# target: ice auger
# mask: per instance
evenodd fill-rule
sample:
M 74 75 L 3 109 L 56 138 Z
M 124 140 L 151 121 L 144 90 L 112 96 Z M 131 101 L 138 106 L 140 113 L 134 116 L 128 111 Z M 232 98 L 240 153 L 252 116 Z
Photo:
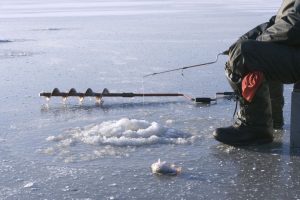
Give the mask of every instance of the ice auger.
M 90 88 L 89 88 L 84 92 L 77 92 L 75 88 L 73 88 L 66 92 L 61 92 L 58 88 L 54 88 L 52 92 L 42 92 L 38 95 L 48 98 L 55 97 L 69 98 L 67 97 L 78 97 L 81 102 L 86 97 L 94 97 L 96 98 L 96 102 L 101 103 L 104 96 L 105 97 L 121 97 L 125 98 L 140 97 L 184 97 L 189 100 L 196 103 L 210 104 L 212 102 L 216 102 L 217 98 L 224 97 L 228 99 L 231 99 L 235 97 L 235 93 L 233 92 L 224 92 L 216 93 L 216 97 L 214 98 L 204 97 L 200 97 L 194 98 L 184 94 L 180 93 L 133 93 L 129 92 L 117 93 L 112 93 L 106 88 L 101 92 L 95 92 Z

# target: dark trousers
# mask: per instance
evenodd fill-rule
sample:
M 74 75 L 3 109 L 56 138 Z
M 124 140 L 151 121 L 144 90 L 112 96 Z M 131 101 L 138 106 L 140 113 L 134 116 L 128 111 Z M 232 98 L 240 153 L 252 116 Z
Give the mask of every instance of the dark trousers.
M 261 88 L 268 88 L 259 90 L 262 94 L 259 94 L 260 98 L 259 100 L 255 100 L 247 105 L 248 106 L 252 107 L 252 110 L 257 110 L 254 112 L 245 112 L 245 116 L 250 115 L 245 119 L 254 119 L 257 117 L 250 117 L 251 113 L 272 112 L 274 124 L 278 123 L 279 128 L 283 123 L 282 109 L 284 104 L 283 93 L 283 83 L 287 84 L 296 82 L 300 80 L 300 47 L 294 47 L 268 42 L 264 42 L 253 40 L 244 40 L 236 43 L 236 44 L 230 52 L 229 59 L 227 65 L 229 72 L 236 74 L 242 78 L 248 73 L 252 71 L 261 71 L 264 73 L 266 80 L 263 84 L 267 84 Z M 266 105 L 271 104 L 271 111 L 265 110 L 261 110 L 261 103 Z M 266 113 L 265 117 L 256 120 L 263 120 L 267 121 L 270 115 Z M 238 83 L 232 88 L 240 88 L 240 83 Z M 252 124 L 256 122 L 249 122 Z
M 286 84 L 295 83 L 300 80 L 300 47 L 293 47 L 275 43 L 269 42 L 264 42 L 253 40 L 243 40 L 245 41 L 238 42 L 233 50 L 230 55 L 230 59 L 229 61 L 230 65 L 233 69 L 232 70 L 236 72 L 243 77 L 247 73 L 251 71 L 262 71 L 268 81 L 272 81 L 279 82 Z

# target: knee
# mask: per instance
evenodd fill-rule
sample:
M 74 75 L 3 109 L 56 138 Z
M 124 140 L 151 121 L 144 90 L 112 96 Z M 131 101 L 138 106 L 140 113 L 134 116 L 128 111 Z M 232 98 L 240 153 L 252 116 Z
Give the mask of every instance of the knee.
M 257 51 L 257 41 L 253 40 L 241 40 L 237 42 L 234 47 L 231 51 L 229 55 L 229 60 L 233 60 L 231 61 L 242 59 L 245 57 L 249 56 L 247 55 L 255 54 Z
M 234 48 L 230 53 L 229 58 L 229 60 L 227 64 L 228 68 L 233 72 L 239 75 L 240 76 L 244 76 L 248 70 L 246 66 L 249 59 L 248 58 L 248 57 L 252 57 L 251 54 L 255 53 L 255 40 L 242 40 L 237 42 Z
M 245 41 L 241 41 L 240 46 L 241 55 L 244 56 L 248 56 L 246 55 L 252 54 L 256 52 L 257 52 L 257 48 L 256 47 L 257 41 L 253 40 L 243 40 Z

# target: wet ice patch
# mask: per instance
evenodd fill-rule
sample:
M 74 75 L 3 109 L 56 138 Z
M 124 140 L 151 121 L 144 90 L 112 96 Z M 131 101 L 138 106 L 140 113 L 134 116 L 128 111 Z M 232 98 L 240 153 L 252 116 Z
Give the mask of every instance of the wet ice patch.
M 49 28 L 44 28 L 36 29 L 32 29 L 32 31 L 60 31 L 67 30 L 71 30 L 74 28 L 63 28 L 55 27 L 51 27 Z
M 0 39 L 0 43 L 7 43 L 14 42 L 12 40 L 2 39 Z
M 175 145 L 192 143 L 196 136 L 185 132 L 161 125 L 156 122 L 149 122 L 145 120 L 123 118 L 119 120 L 102 122 L 102 123 L 81 128 L 75 128 L 57 136 L 49 136 L 46 140 L 55 144 L 55 145 L 44 150 L 44 153 L 51 155 L 60 154 L 58 155 L 66 154 L 61 152 L 66 152 L 67 149 L 71 150 L 72 161 L 75 156 L 82 156 L 81 160 L 87 160 L 101 157 L 106 155 L 111 156 L 116 156 L 123 155 L 127 156 L 129 152 L 138 147 L 144 146 L 166 144 L 175 144 Z M 77 146 L 84 146 L 91 149 L 89 155 L 85 154 L 85 156 L 79 155 Z
M 6 43 L 21 42 L 33 41 L 35 40 L 30 39 L 0 39 L 0 44 L 2 43 Z
M 23 57 L 33 56 L 34 55 L 38 53 L 29 52 L 13 50 L 14 51 L 9 50 L 5 50 L 1 52 L 0 53 L 0 59 L 12 58 Z

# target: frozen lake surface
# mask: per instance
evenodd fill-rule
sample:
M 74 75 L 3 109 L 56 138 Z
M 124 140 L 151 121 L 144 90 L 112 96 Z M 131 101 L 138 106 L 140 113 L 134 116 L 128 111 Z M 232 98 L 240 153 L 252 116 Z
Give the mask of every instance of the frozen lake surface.
M 214 97 L 215 92 L 231 91 L 224 76 L 224 65 L 227 57 L 221 57 L 218 63 L 207 67 L 199 68 L 178 72 L 142 79 L 143 75 L 176 67 L 196 64 L 213 60 L 218 52 L 223 51 L 243 33 L 270 18 L 281 4 L 280 0 L 231 0 L 227 1 L 215 0 L 119 0 L 107 1 L 51 0 L 46 3 L 36 0 L 0 0 L 0 68 L 1 72 L 0 89 L 0 199 L 300 199 L 299 171 L 300 161 L 298 152 L 289 149 L 289 125 L 291 85 L 285 88 L 286 104 L 284 112 L 286 123 L 284 130 L 276 133 L 276 140 L 273 144 L 256 147 L 235 148 L 220 144 L 213 139 L 212 132 L 217 127 L 231 124 L 235 103 L 227 100 L 221 100 L 215 105 L 207 106 L 194 104 L 181 97 L 159 98 L 134 98 L 130 99 L 106 98 L 101 106 L 95 105 L 95 99 L 85 99 L 81 105 L 77 99 L 69 99 L 64 103 L 59 99 L 52 98 L 49 102 L 37 95 L 42 91 L 50 91 L 57 86 L 62 92 L 74 87 L 80 92 L 90 88 L 100 93 L 106 87 L 112 92 L 178 92 L 201 97 Z M 153 176 L 150 166 L 160 158 L 183 168 L 182 173 L 175 177 Z

